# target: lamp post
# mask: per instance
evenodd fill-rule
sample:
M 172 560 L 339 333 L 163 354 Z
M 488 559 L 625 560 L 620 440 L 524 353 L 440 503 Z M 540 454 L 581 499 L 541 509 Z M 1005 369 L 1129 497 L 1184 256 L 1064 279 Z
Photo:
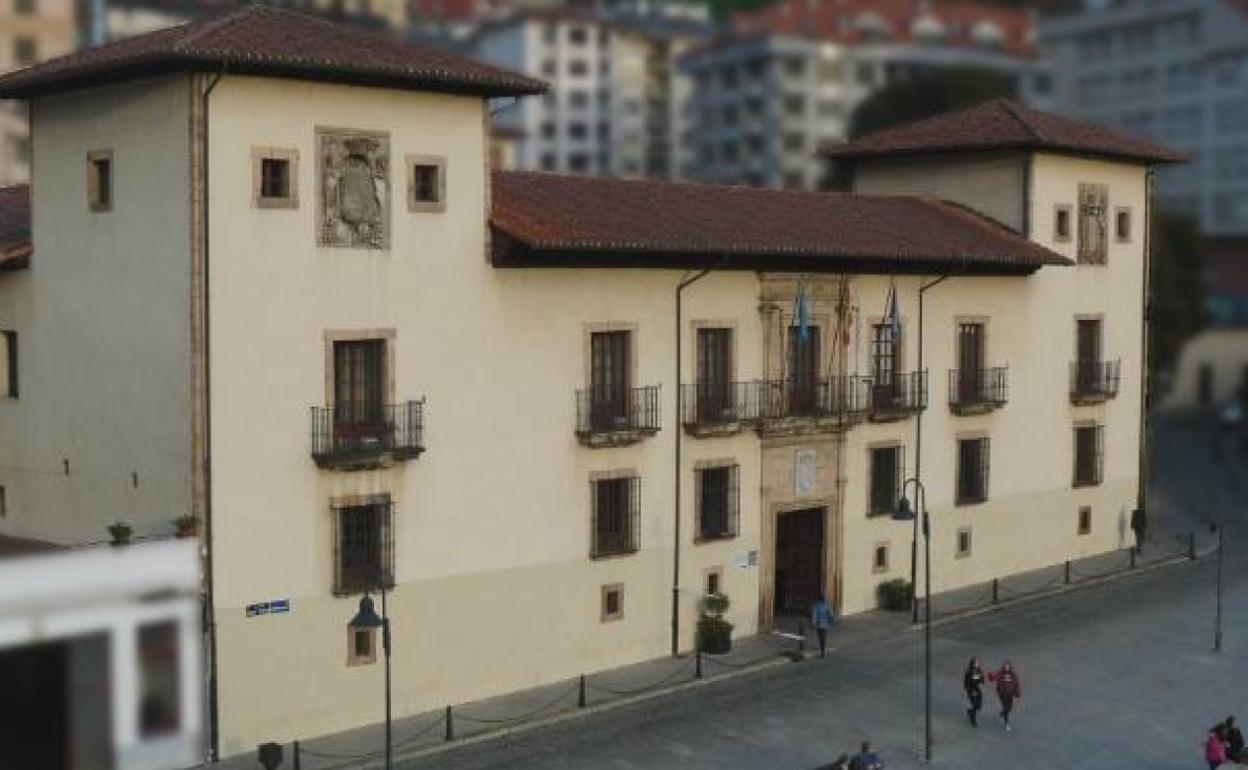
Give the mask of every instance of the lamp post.
M 930 543 L 931 537 L 928 512 L 926 504 L 926 491 L 921 481 L 917 478 L 912 478 L 905 481 L 902 486 L 902 494 L 892 518 L 895 521 L 917 521 L 920 517 L 924 544 L 925 586 L 924 617 L 925 698 L 924 703 L 925 725 L 924 756 L 926 762 L 932 762 L 932 665 L 931 616 L 931 572 Z M 912 482 L 915 486 L 917 513 L 905 496 L 905 491 Z
M 391 648 L 390 625 L 386 610 L 386 591 L 384 581 L 380 579 L 377 583 L 382 603 L 382 613 L 380 617 L 375 613 L 373 600 L 367 593 L 360 599 L 358 612 L 348 624 L 348 628 L 354 632 L 363 631 L 370 631 L 378 628 L 382 629 L 385 677 L 385 769 L 390 770 L 392 764 L 391 678 L 390 663 Z

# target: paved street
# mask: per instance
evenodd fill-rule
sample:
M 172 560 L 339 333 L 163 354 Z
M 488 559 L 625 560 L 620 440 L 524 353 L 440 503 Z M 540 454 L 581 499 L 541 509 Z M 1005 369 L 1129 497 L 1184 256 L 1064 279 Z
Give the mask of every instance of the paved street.
M 1226 650 L 1212 654 L 1214 560 L 1169 568 L 946 625 L 935 631 L 935 764 L 952 767 L 1175 769 L 1203 767 L 1200 741 L 1210 724 L 1231 712 L 1248 720 L 1248 690 L 1241 683 L 1248 675 L 1248 570 L 1242 557 L 1227 561 Z M 868 737 L 880 748 L 889 768 L 922 767 L 922 636 L 916 634 L 862 648 L 839 650 L 826 661 L 808 661 L 501 740 L 409 762 L 402 767 L 458 769 L 497 767 L 601 768 L 812 768 Z M 1207 433 L 1180 426 L 1167 430 L 1156 469 L 1169 506 L 1167 527 L 1181 530 L 1209 515 L 1237 515 L 1228 533 L 1229 553 L 1242 552 L 1248 521 L 1235 496 L 1243 491 L 1243 455 L 1232 466 L 1215 464 Z M 962 666 L 972 654 L 993 665 L 1010 657 L 1022 672 L 1023 696 L 1013 733 L 1005 733 L 989 708 L 977 731 L 966 723 L 960 683 Z

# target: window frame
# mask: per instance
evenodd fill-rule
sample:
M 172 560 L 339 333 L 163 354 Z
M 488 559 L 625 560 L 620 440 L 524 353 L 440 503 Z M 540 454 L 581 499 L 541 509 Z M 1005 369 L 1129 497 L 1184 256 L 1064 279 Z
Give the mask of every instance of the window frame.
M 1077 513 L 1077 536 L 1087 536 L 1091 534 L 1092 526 L 1092 506 L 1089 505 L 1079 506 Z
M 708 464 L 694 469 L 695 514 L 696 528 L 695 543 L 699 544 L 734 539 L 740 534 L 740 465 L 734 461 Z M 708 530 L 706 491 L 708 473 L 718 474 L 723 473 L 724 494 L 722 515 L 723 525 L 718 532 Z
M 1113 226 L 1114 236 L 1114 242 L 1120 244 L 1132 242 L 1133 238 L 1134 220 L 1132 208 L 1128 206 L 1120 206 L 1114 208 L 1114 222 Z M 1122 226 L 1124 216 L 1125 218 L 1125 233 Z
M 349 511 L 375 509 L 377 513 L 377 552 L 375 556 L 378 563 L 375 568 L 380 572 L 383 585 L 391 589 L 395 584 L 394 547 L 394 505 L 389 493 L 378 494 L 335 498 L 331 502 L 333 537 L 333 572 L 332 591 L 335 596 L 348 596 L 364 593 L 377 588 L 370 578 L 348 577 L 343 558 L 347 547 L 344 542 L 348 539 L 344 532 L 344 515 Z
M 87 163 L 87 199 L 89 211 L 96 213 L 106 213 L 114 210 L 116 182 L 114 154 L 111 149 L 89 150 L 86 157 Z M 100 174 L 101 169 L 107 169 L 107 174 Z
M 19 399 L 20 393 L 19 348 L 19 336 L 17 330 L 0 330 L 0 337 L 3 341 L 4 349 L 4 361 L 5 376 L 3 384 L 4 389 L 0 397 L 15 400 Z
M 377 628 L 362 629 L 347 627 L 347 667 L 370 665 L 377 662 Z M 367 635 L 369 647 L 368 652 L 360 653 L 357 642 L 361 635 Z
M 988 436 L 973 435 L 956 438 L 956 448 L 955 505 L 961 506 L 981 504 L 989 500 L 991 451 L 991 442 Z M 972 494 L 967 494 L 965 489 L 967 485 L 964 474 L 969 470 L 964 462 L 963 445 L 975 442 L 978 446 L 975 466 L 979 488 Z
M 600 589 L 600 622 L 616 622 L 624 619 L 625 607 L 625 592 L 623 583 L 612 583 L 602 585 Z M 617 597 L 617 605 L 615 610 L 610 610 L 608 597 L 613 594 Z
M 964 526 L 957 529 L 955 535 L 955 558 L 963 559 L 971 557 L 973 552 L 973 528 L 969 526 Z
M 590 559 L 595 560 L 630 556 L 640 551 L 640 476 L 633 471 L 590 477 Z M 621 485 L 625 497 L 620 511 L 602 511 L 599 484 Z M 604 531 L 600 526 L 605 514 L 620 518 L 616 525 L 615 542 L 608 544 L 604 543 Z
M 1054 205 L 1053 232 L 1053 238 L 1055 243 L 1070 243 L 1073 237 L 1072 216 L 1073 208 L 1071 204 L 1065 203 L 1060 203 Z M 1064 229 L 1062 226 L 1063 222 L 1065 225 Z
M 172 618 L 154 618 L 139 625 L 135 630 L 134 640 L 139 690 L 137 728 L 140 739 L 149 740 L 177 734 L 183 727 L 182 678 L 184 662 L 180 647 L 182 635 L 179 622 Z M 145 679 L 149 666 L 154 662 L 166 661 L 171 658 L 172 672 L 168 682 L 169 714 L 166 719 L 156 724 L 149 724 L 149 719 L 144 712 L 147 699 L 147 683 Z M 167 638 L 154 640 L 150 634 L 168 634 Z
M 1077 488 L 1093 487 L 1100 486 L 1104 481 L 1104 424 L 1089 422 L 1076 424 L 1073 429 L 1073 454 L 1072 487 Z M 1081 450 L 1082 444 L 1080 438 L 1085 431 L 1093 431 L 1091 467 L 1089 469 L 1081 460 Z M 1090 470 L 1091 475 L 1090 479 L 1081 475 L 1083 470 Z
M 884 574 L 890 572 L 891 562 L 891 541 L 878 541 L 873 544 L 871 560 L 872 568 L 872 574 Z M 880 556 L 882 552 L 883 559 L 881 564 Z
M 868 478 L 867 517 L 890 516 L 896 511 L 902 495 L 902 486 L 904 482 L 905 470 L 905 458 L 904 445 L 900 443 L 890 443 L 868 447 Z M 892 499 L 888 507 L 877 506 L 876 494 L 877 490 L 876 473 L 876 466 L 877 453 L 893 451 L 894 455 L 891 465 L 893 469 Z
M 440 155 L 410 154 L 405 156 L 407 209 L 411 213 L 438 213 L 445 212 L 447 207 L 447 158 Z M 417 199 L 417 179 L 416 168 L 418 167 L 434 167 L 436 174 L 436 200 Z
M 299 155 L 298 149 L 270 147 L 251 147 L 252 171 L 252 208 L 263 209 L 297 209 L 299 205 L 298 185 L 299 181 L 298 165 Z M 264 193 L 264 167 L 266 161 L 284 162 L 286 166 L 286 194 L 282 196 L 269 196 Z

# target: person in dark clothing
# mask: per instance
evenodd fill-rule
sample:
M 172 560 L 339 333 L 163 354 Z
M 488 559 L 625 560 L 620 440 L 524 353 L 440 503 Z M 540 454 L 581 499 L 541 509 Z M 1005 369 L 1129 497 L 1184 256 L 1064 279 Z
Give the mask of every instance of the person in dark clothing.
M 1228 716 L 1223 722 L 1216 726 L 1210 731 L 1218 733 L 1225 747 L 1228 760 L 1237 763 L 1244 763 L 1248 758 L 1245 754 L 1245 741 L 1242 733 L 1236 725 L 1234 716 Z
M 977 715 L 982 707 L 983 698 L 982 687 L 985 681 L 985 675 L 983 670 L 976 658 L 971 658 L 964 675 L 964 687 L 970 706 L 967 710 L 968 717 L 973 727 L 977 725 Z
M 1135 547 L 1137 554 L 1141 552 L 1146 538 L 1147 530 L 1147 520 L 1145 512 L 1142 507 L 1138 507 L 1132 510 L 1130 521 L 1130 527 L 1135 535 L 1136 545 Z
M 1015 700 L 1021 697 L 1021 683 L 1017 674 L 1014 670 L 1010 661 L 1006 661 L 998 671 L 989 674 L 989 681 L 996 683 L 997 692 L 1001 705 L 1000 716 L 1007 731 L 1011 731 L 1010 716 Z
M 861 748 L 861 752 L 853 757 L 850 761 L 849 766 L 849 770 L 884 770 L 884 766 L 878 755 L 871 751 L 871 744 L 867 741 L 863 741 Z

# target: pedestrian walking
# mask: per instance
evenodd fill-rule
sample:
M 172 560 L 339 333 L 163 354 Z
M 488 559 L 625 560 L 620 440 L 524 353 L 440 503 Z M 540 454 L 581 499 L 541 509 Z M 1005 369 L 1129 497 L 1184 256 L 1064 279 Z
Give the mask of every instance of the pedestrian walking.
M 826 658 L 827 633 L 834 621 L 834 615 L 825 598 L 821 595 L 814 604 L 811 611 L 811 620 L 818 638 L 820 658 Z
M 985 673 L 975 657 L 971 657 L 964 675 L 964 687 L 970 706 L 967 710 L 968 717 L 972 726 L 977 726 L 977 716 L 982 707 L 983 698 L 982 687 L 985 681 Z
M 871 750 L 871 745 L 869 741 L 864 741 L 861 746 L 861 752 L 853 757 L 850 761 L 849 766 L 849 770 L 884 770 L 884 765 L 878 755 Z
M 1234 716 L 1228 716 L 1225 720 L 1211 728 L 1210 733 L 1216 733 L 1220 738 L 1226 750 L 1226 761 L 1237 763 L 1243 763 L 1248 757 L 1245 756 L 1245 741 L 1242 733 L 1236 725 Z
M 1007 660 L 998 671 L 989 674 L 989 681 L 996 683 L 997 694 L 1001 705 L 1000 717 L 1004 724 L 1007 731 L 1011 731 L 1010 716 L 1015 700 L 1021 697 L 1021 683 L 1017 673 L 1014 669 L 1011 662 Z
M 1228 761 L 1227 750 L 1225 745 L 1222 725 L 1217 725 L 1207 734 L 1205 749 L 1205 757 L 1210 770 L 1215 770 Z
M 1147 519 L 1143 506 L 1133 509 L 1130 519 L 1130 527 L 1134 534 L 1136 543 L 1135 548 L 1137 554 L 1141 553 L 1146 538 L 1147 530 Z

